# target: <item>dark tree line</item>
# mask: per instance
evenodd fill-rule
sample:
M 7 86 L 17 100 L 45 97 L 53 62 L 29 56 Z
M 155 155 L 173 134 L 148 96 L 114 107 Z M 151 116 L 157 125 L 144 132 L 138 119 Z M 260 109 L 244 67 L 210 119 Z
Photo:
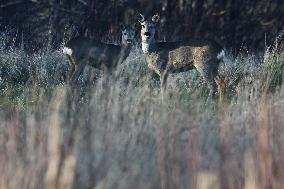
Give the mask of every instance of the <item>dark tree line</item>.
M 0 0 L 0 31 L 2 32 L 9 29 L 16 40 L 20 42 L 22 36 L 25 43 L 29 47 L 33 46 L 36 49 L 50 43 L 55 49 L 64 41 L 64 37 L 68 38 L 75 35 L 86 35 L 100 38 L 118 35 L 120 22 L 128 24 L 137 22 L 139 12 L 149 16 L 155 13 L 159 13 L 162 19 L 158 31 L 158 39 L 173 40 L 195 38 L 201 38 L 205 37 L 214 39 L 229 47 L 235 48 L 246 47 L 250 49 L 263 49 L 265 42 L 270 45 L 279 33 L 284 25 L 284 0 L 260 0 L 256 1 L 240 0 Z

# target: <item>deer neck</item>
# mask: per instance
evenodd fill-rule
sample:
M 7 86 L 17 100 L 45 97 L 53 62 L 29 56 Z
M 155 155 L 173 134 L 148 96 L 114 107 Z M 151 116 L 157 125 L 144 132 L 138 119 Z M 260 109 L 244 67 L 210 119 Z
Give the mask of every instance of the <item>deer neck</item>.
M 133 43 L 128 43 L 125 41 L 126 42 L 123 41 L 121 45 L 121 50 L 126 52 L 130 52 L 131 47 L 132 49 Z
M 144 54 L 149 53 L 150 53 L 154 51 L 156 45 L 155 44 L 155 40 L 150 40 L 152 41 L 142 41 L 142 49 L 143 53 L 146 53 Z
M 119 63 L 121 63 L 129 56 L 131 49 L 131 48 L 133 44 L 131 43 L 129 43 L 125 42 L 124 44 L 123 40 L 120 48 L 120 58 Z
M 121 45 L 123 48 L 131 48 L 133 46 L 134 42 L 134 40 L 131 41 L 131 43 L 127 42 L 122 36 Z

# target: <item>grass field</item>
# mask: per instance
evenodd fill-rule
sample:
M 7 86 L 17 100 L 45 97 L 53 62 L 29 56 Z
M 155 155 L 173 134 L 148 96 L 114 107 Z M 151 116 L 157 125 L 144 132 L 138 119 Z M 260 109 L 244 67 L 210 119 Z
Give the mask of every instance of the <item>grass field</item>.
M 159 90 L 159 80 L 151 76 L 139 48 L 134 49 L 126 61 L 118 69 L 108 81 L 92 68 L 87 68 L 80 79 L 78 87 L 73 96 L 64 81 L 68 72 L 68 62 L 59 51 L 51 51 L 47 48 L 30 56 L 16 47 L 6 45 L 4 37 L 2 35 L 0 48 L 0 189 L 52 189 L 56 188 L 91 189 L 151 189 L 188 189 L 224 189 L 282 189 L 284 184 L 284 115 L 284 90 L 283 86 L 284 54 L 269 48 L 264 53 L 257 55 L 244 52 L 234 56 L 229 51 L 219 70 L 227 80 L 226 102 L 220 106 L 217 99 L 210 103 L 206 103 L 208 88 L 196 71 L 170 75 L 168 86 L 162 102 Z

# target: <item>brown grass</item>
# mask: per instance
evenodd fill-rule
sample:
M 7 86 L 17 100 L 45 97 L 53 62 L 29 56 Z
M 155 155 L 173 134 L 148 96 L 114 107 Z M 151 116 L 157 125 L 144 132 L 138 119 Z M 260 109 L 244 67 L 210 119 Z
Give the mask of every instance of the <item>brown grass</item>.
M 187 75 L 174 75 L 169 78 L 169 85 L 162 104 L 157 81 L 150 78 L 139 52 L 135 51 L 118 71 L 119 77 L 113 77 L 104 89 L 103 79 L 99 79 L 95 84 L 83 83 L 89 74 L 83 76 L 73 97 L 65 84 L 49 84 L 49 79 L 55 80 L 57 75 L 39 75 L 42 73 L 49 73 L 44 66 L 40 67 L 40 62 L 36 62 L 39 76 L 34 76 L 31 83 L 22 85 L 1 81 L 0 134 L 0 188 L 7 189 L 65 189 L 70 188 L 103 189 L 152 188 L 173 189 L 177 188 L 208 189 L 282 189 L 284 174 L 284 131 L 282 127 L 284 123 L 284 93 L 282 82 L 282 73 L 283 55 L 274 55 L 264 59 L 252 56 L 232 58 L 228 57 L 225 61 L 225 71 L 228 88 L 225 105 L 220 108 L 216 100 L 209 104 L 205 103 L 208 91 L 197 73 L 193 71 Z M 43 61 L 43 56 L 29 61 Z M 61 61 L 56 54 L 54 59 Z

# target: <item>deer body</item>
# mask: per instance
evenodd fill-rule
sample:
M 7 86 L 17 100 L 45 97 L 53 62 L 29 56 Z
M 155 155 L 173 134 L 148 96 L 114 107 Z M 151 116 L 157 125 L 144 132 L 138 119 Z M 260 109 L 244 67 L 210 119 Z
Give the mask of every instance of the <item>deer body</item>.
M 95 68 L 100 69 L 104 69 L 109 70 L 117 66 L 117 64 L 121 64 L 128 56 L 130 52 L 134 38 L 134 32 L 126 29 L 122 31 L 123 36 L 122 37 L 122 44 L 120 45 L 110 44 L 106 44 L 96 40 L 86 37 L 78 37 L 74 38 L 67 42 L 63 50 L 63 52 L 69 60 L 70 66 L 71 67 L 69 75 L 69 81 L 71 85 L 75 85 L 80 75 L 83 71 L 86 65 L 89 65 Z
M 147 21 L 144 19 L 140 22 L 142 27 L 141 31 L 142 45 L 142 49 L 145 56 L 148 67 L 159 75 L 161 80 L 161 86 L 162 92 L 165 88 L 167 79 L 169 73 L 177 73 L 187 71 L 193 69 L 197 69 L 201 74 L 208 84 L 210 91 L 210 96 L 214 95 L 217 91 L 217 87 L 219 88 L 219 92 L 223 94 L 223 89 L 224 87 L 222 79 L 218 74 L 218 67 L 224 52 L 221 46 L 214 41 L 210 40 L 193 40 L 189 41 L 167 42 L 157 42 L 154 37 L 155 31 L 155 24 L 158 20 L 157 15 L 154 15 L 151 21 Z

